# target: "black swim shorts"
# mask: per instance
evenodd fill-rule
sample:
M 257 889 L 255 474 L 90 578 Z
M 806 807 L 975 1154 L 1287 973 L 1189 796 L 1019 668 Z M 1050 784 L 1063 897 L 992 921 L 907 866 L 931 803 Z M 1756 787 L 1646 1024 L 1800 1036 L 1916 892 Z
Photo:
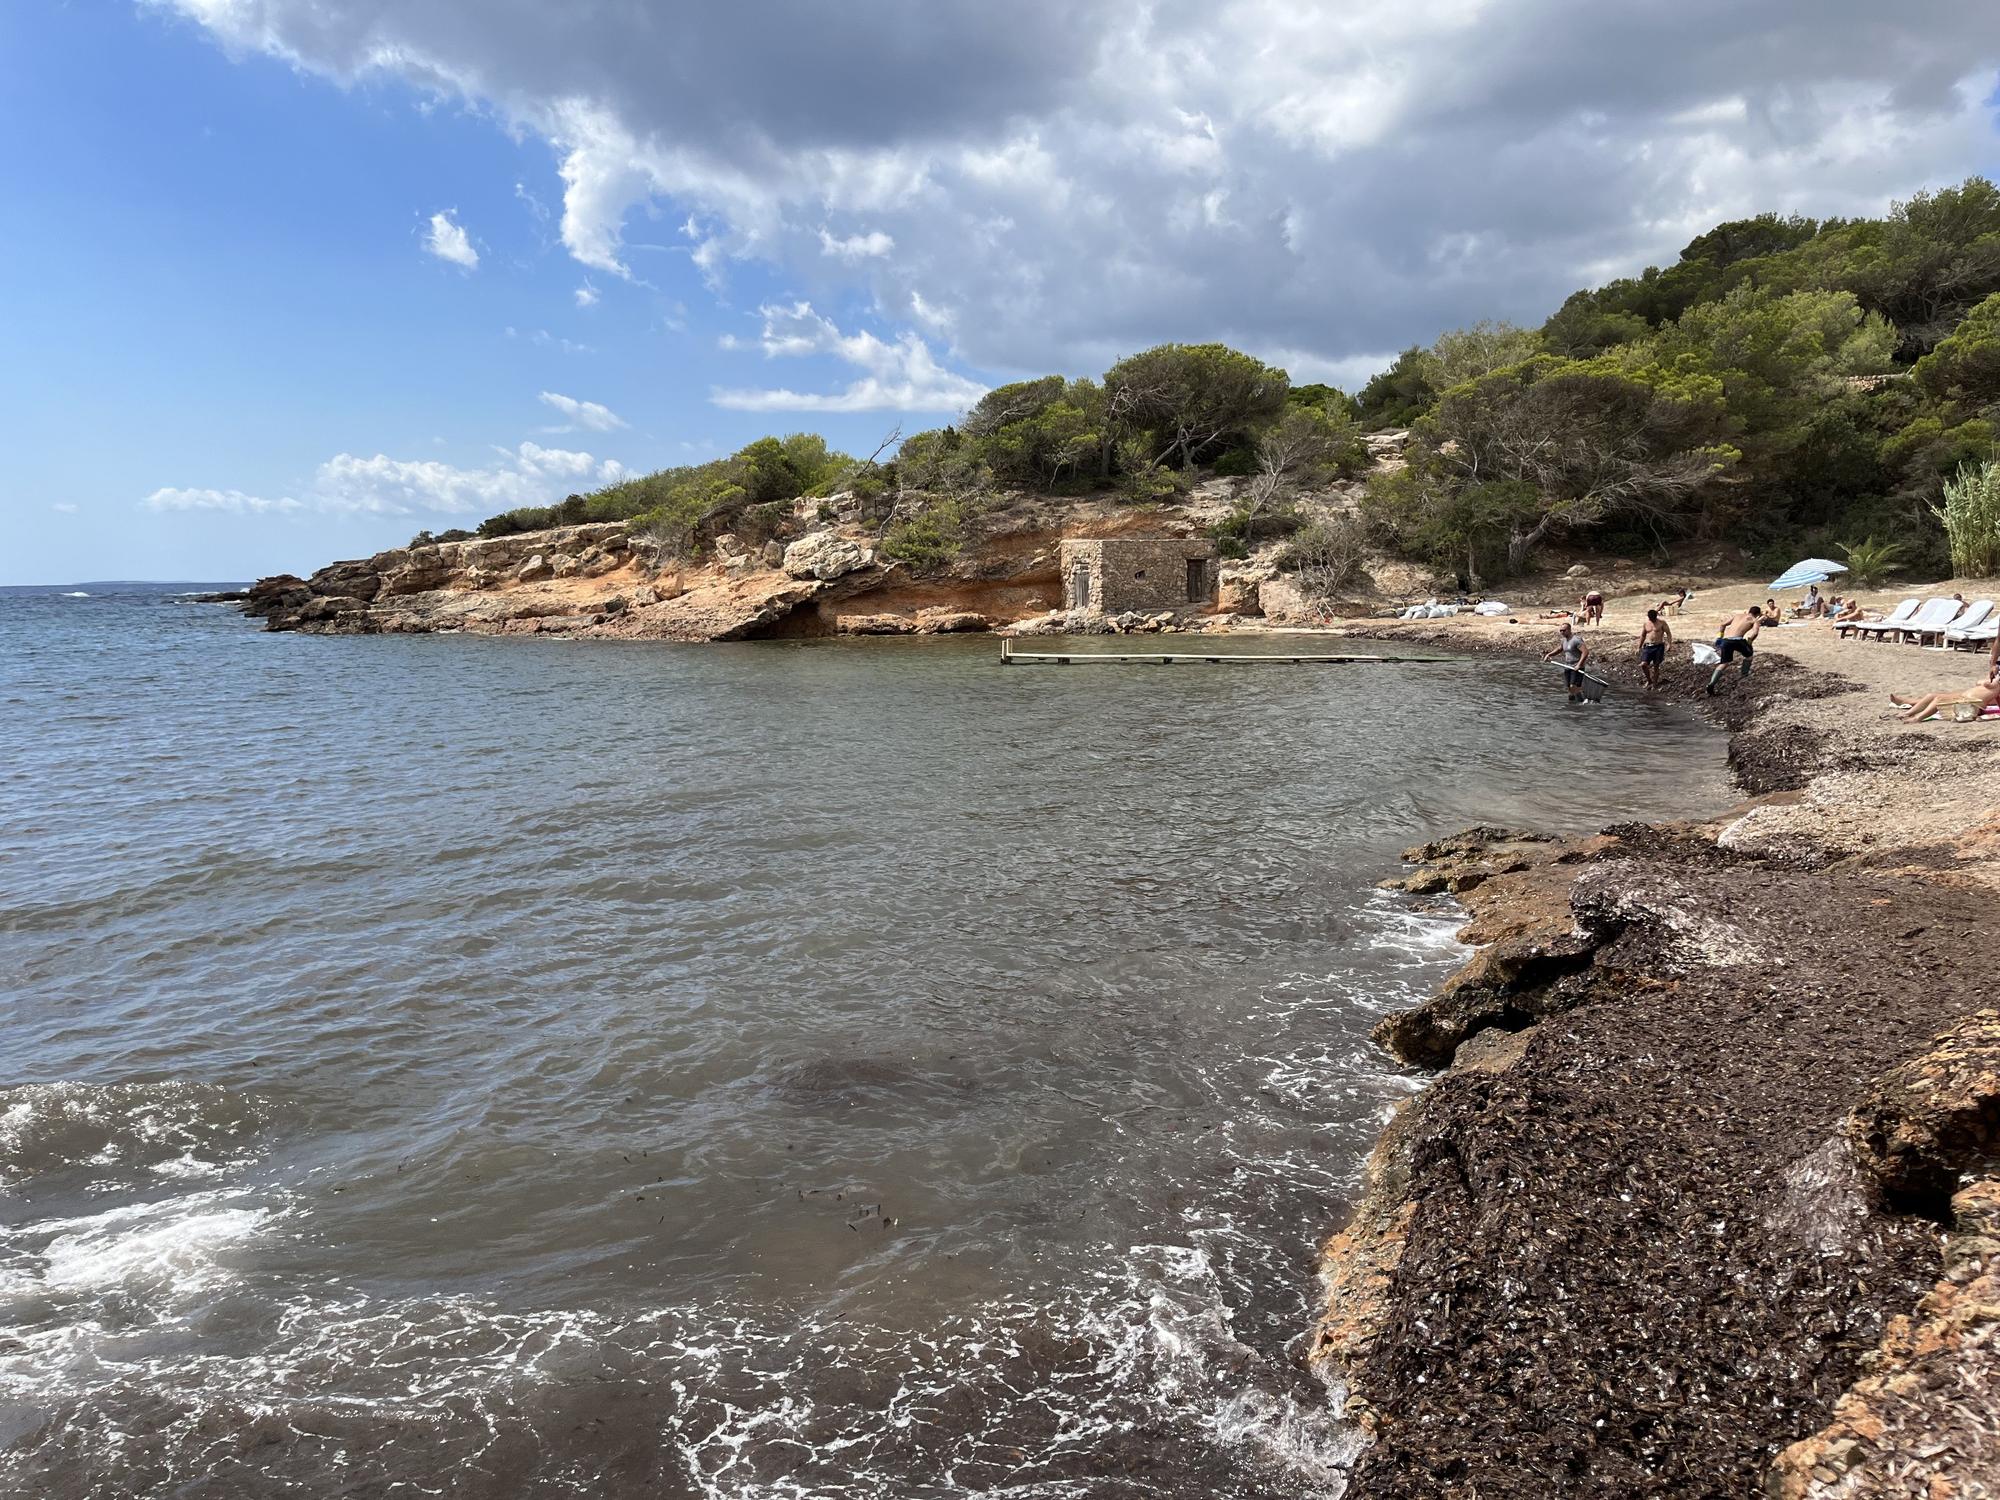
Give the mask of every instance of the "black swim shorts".
M 1747 661 L 1753 656 L 1752 643 L 1747 639 L 1735 637 L 1721 637 L 1716 640 L 1715 645 L 1723 664 L 1729 663 L 1735 654 L 1739 654 Z

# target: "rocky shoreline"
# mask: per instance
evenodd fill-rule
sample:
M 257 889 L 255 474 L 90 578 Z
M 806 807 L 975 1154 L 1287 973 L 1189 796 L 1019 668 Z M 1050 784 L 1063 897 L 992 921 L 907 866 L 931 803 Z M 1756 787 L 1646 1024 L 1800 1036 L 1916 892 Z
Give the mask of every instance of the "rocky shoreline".
M 1369 1438 L 1348 1493 L 1375 1497 L 1607 1496 L 1974 1497 L 2000 1494 L 2000 1026 L 1985 951 L 1999 928 L 1991 829 L 1878 816 L 1861 832 L 1842 804 L 1883 792 L 1927 805 L 1954 783 L 1984 797 L 1994 756 L 1966 764 L 1979 742 L 1858 722 L 1854 684 L 1772 654 L 1742 693 L 1720 699 L 1735 775 L 1756 800 L 1711 823 L 1620 827 L 1580 840 L 1480 828 L 1412 851 L 1399 889 L 1457 898 L 1478 951 L 1427 1003 L 1384 1020 L 1376 1039 L 1406 1062 L 1443 1071 L 1384 1128 L 1348 1224 L 1324 1249 L 1325 1304 L 1310 1358 Z M 1378 631 L 1456 648 L 1540 654 L 1540 633 L 1444 626 Z M 1699 678 L 1682 662 L 1667 690 L 1690 691 Z M 1637 669 L 1614 659 L 1605 668 L 1630 684 Z

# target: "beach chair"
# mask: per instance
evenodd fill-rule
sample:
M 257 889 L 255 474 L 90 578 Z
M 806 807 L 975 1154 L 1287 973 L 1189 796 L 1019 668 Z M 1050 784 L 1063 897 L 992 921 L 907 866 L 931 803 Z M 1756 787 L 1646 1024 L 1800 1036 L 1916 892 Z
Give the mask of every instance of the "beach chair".
M 1909 598 L 1900 602 L 1890 614 L 1881 620 L 1871 621 L 1851 621 L 1839 623 L 1838 629 L 1840 636 L 1845 637 L 1851 632 L 1858 638 L 1864 634 L 1873 635 L 1895 628 L 1917 612 L 1921 601 L 1916 598 Z
M 1965 609 L 1939 637 L 1941 647 L 1963 639 L 1966 633 L 1979 628 L 1993 615 L 1994 601 L 1981 599 L 1968 604 Z
M 1964 630 L 1955 629 L 1947 633 L 1946 644 L 1952 647 L 1978 650 L 1989 649 L 1996 637 L 2000 635 L 2000 616 L 1989 616 L 1985 622 Z
M 1900 641 L 1910 639 L 1921 641 L 1924 636 L 1939 632 L 1948 626 L 1957 616 L 1961 607 L 1958 601 L 1948 596 L 1925 599 L 1916 612 L 1880 635 Z

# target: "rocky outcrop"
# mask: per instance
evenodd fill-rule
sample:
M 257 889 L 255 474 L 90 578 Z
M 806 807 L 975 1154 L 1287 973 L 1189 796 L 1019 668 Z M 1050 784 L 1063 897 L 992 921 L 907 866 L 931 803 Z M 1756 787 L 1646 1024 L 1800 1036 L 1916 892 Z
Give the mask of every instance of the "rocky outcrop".
M 846 576 L 870 565 L 873 556 L 855 542 L 832 531 L 821 531 L 807 535 L 785 548 L 782 557 L 782 570 L 791 578 L 829 581 Z
M 1925 1053 L 1879 1079 L 1850 1117 L 1849 1132 L 1857 1153 L 1893 1201 L 1917 1209 L 1942 1206 L 1968 1174 L 2000 1170 L 2000 1011 L 1988 1009 L 1973 1014 L 1941 1035 Z
M 634 561 L 625 523 L 601 523 L 491 539 L 475 539 L 388 550 L 366 559 L 336 562 L 301 580 L 289 574 L 263 580 L 249 589 L 244 612 L 265 619 L 269 629 L 332 633 L 366 633 L 505 628 L 511 624 L 569 615 L 585 622 L 609 592 L 568 592 L 554 586 L 562 579 L 594 580 L 627 569 Z

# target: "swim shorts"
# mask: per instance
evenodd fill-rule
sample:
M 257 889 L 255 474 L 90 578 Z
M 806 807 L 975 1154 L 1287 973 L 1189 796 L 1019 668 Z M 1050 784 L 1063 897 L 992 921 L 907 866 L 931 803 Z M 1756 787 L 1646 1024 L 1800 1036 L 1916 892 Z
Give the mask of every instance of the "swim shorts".
M 1734 655 L 1739 654 L 1744 658 L 1746 665 L 1753 654 L 1752 643 L 1747 639 L 1736 637 L 1718 637 L 1715 643 L 1722 664 L 1728 664 Z
M 1658 664 L 1664 661 L 1666 648 L 1664 644 L 1654 643 L 1642 645 L 1640 656 L 1641 664 Z

